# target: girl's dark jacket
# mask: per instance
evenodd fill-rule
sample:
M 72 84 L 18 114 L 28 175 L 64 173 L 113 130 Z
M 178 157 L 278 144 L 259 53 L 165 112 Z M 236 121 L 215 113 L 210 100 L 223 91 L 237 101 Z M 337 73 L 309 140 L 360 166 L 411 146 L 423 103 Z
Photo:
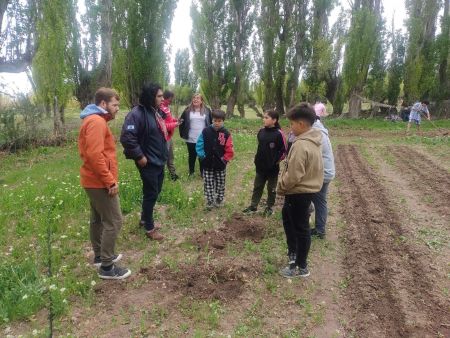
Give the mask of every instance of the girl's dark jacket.
M 282 131 L 278 127 L 268 128 L 267 127 L 260 129 L 257 136 L 258 142 L 258 146 L 254 161 L 257 173 L 267 175 L 277 175 L 279 171 L 279 163 L 286 155 L 287 150 L 285 137 Z

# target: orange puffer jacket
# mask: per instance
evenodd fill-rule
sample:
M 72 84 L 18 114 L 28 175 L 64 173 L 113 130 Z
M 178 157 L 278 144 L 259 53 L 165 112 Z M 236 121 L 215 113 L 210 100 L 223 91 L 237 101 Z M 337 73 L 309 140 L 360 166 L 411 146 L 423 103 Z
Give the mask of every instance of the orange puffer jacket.
M 94 114 L 84 118 L 79 133 L 78 143 L 79 153 L 83 163 L 80 169 L 80 176 L 81 186 L 85 188 L 108 188 L 118 182 L 118 166 L 116 154 L 115 140 L 105 118 L 99 115 Z

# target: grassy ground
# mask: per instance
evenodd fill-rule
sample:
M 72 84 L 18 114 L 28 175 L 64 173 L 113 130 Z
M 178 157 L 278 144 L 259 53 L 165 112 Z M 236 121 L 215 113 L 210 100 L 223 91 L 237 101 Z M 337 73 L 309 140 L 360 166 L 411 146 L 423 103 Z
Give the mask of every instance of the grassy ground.
M 27 323 L 26 329 L 42 334 L 46 332 L 45 320 L 39 320 L 42 311 L 51 305 L 56 316 L 55 327 L 61 333 L 67 332 L 76 335 L 76 326 L 67 325 L 67 318 L 73 314 L 74 309 L 93 311 L 93 304 L 99 300 L 95 290 L 101 282 L 89 262 L 88 200 L 79 185 L 79 159 L 76 143 L 72 142 L 63 147 L 43 147 L 1 157 L 0 164 L 0 292 L 0 328 L 6 332 L 9 327 Z M 175 163 L 181 178 L 177 183 L 166 179 L 155 216 L 170 230 L 165 233 L 167 239 L 162 243 L 147 242 L 137 225 L 141 192 L 141 182 L 133 163 L 125 159 L 119 144 L 120 194 L 125 221 L 118 243 L 119 250 L 128 254 L 126 264 L 135 272 L 161 262 L 175 272 L 184 264 L 190 264 L 199 257 L 199 252 L 190 241 L 198 232 L 213 230 L 249 204 L 254 175 L 253 158 L 256 147 L 256 133 L 262 122 L 256 119 L 236 119 L 225 122 L 233 134 L 236 156 L 227 169 L 227 184 L 226 207 L 215 214 L 205 214 L 201 179 L 187 177 L 187 152 L 182 141 L 175 136 Z M 233 310 L 219 300 L 202 300 L 182 298 L 176 307 L 182 320 L 176 326 L 179 333 L 187 332 L 197 336 L 205 336 L 224 329 L 236 336 L 252 336 L 264 334 L 270 319 L 261 306 L 271 296 L 275 301 L 295 306 L 300 317 L 296 325 L 287 327 L 284 336 L 299 336 L 300 332 L 324 325 L 326 313 L 325 305 L 317 301 L 317 290 L 325 285 L 307 285 L 300 295 L 294 284 L 282 282 L 276 272 L 284 261 L 285 246 L 279 210 L 267 220 L 268 234 L 259 244 L 247 240 L 242 246 L 231 244 L 227 246 L 227 258 L 237 257 L 244 261 L 249 255 L 261 258 L 262 270 L 253 285 L 255 294 L 238 318 L 232 318 Z M 430 149 L 438 156 L 448 156 L 450 145 L 448 137 L 444 137 L 425 120 L 422 128 L 429 133 L 424 137 L 414 135 L 404 138 L 405 124 L 373 120 L 327 120 L 326 124 L 334 134 L 347 133 L 346 142 L 366 145 L 374 142 L 383 143 L 383 138 L 372 141 L 371 137 L 385 132 L 389 137 L 389 144 L 408 144 Z M 150 320 L 155 323 L 154 332 L 166 335 L 164 323 L 172 310 L 169 306 L 160 305 L 139 310 L 141 321 Z M 315 242 L 311 254 L 331 261 L 336 260 L 340 242 Z M 136 311 L 124 309 L 122 314 L 111 321 L 127 322 L 129 316 L 136 316 Z M 125 287 L 127 291 L 138 290 L 146 281 L 137 279 Z M 346 289 L 345 275 L 335 287 L 336 298 L 340 289 Z M 118 134 L 123 118 L 112 123 L 113 130 Z M 449 130 L 450 121 L 437 121 L 438 127 Z M 139 324 L 133 335 L 145 335 L 148 326 L 141 324 L 145 333 L 139 333 Z M 343 141 L 337 136 L 333 141 L 335 145 Z M 329 197 L 336 201 L 340 198 L 333 194 Z M 231 329 L 223 323 L 230 319 Z M 287 121 L 282 121 L 283 126 L 287 128 Z

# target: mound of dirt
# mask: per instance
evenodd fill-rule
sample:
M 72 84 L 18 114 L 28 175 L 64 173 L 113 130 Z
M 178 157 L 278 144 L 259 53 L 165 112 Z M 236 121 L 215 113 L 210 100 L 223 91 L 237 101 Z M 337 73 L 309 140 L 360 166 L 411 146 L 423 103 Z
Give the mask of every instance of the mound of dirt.
M 255 216 L 251 218 L 245 217 L 238 214 L 234 214 L 231 219 L 225 222 L 219 229 L 210 231 L 204 231 L 193 239 L 193 244 L 197 246 L 200 249 L 211 248 L 221 250 L 225 248 L 227 242 L 243 240 L 250 240 L 256 243 L 261 242 L 265 235 L 265 219 L 259 216 Z
M 140 273 L 144 273 L 153 280 L 164 282 L 167 287 L 174 292 L 181 292 L 184 296 L 188 296 L 196 299 L 229 301 L 235 299 L 242 293 L 246 282 L 261 273 L 262 266 L 261 262 L 235 259 L 234 260 L 224 259 L 213 261 L 206 259 L 200 259 L 195 265 L 181 265 L 177 270 L 173 270 L 166 266 L 159 266 L 154 269 L 143 269 Z
M 238 214 L 234 214 L 231 219 L 224 223 L 220 230 L 229 234 L 234 238 L 239 240 L 250 240 L 256 243 L 261 242 L 265 235 L 265 224 L 267 220 L 259 216 L 254 216 L 250 218 Z

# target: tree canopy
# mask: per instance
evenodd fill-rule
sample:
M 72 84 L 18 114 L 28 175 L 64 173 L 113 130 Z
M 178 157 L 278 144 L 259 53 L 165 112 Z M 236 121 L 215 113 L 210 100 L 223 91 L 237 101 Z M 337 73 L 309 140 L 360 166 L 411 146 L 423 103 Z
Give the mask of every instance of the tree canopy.
M 226 105 L 227 115 L 232 115 L 236 106 L 243 117 L 245 103 L 254 108 L 256 102 L 265 109 L 274 108 L 281 113 L 302 99 L 313 103 L 317 98 L 328 99 L 337 115 L 343 112 L 344 102 L 348 102 L 348 117 L 358 117 L 361 109 L 361 98 L 396 105 L 400 97 L 407 103 L 424 98 L 438 102 L 450 99 L 450 29 L 449 0 L 405 0 L 407 15 L 404 32 L 393 29 L 393 23 L 383 17 L 383 0 L 355 0 L 344 4 L 335 0 L 193 0 L 190 12 L 192 22 L 191 49 L 178 50 L 175 59 L 175 75 L 173 87 L 181 102 L 187 102 L 194 92 L 199 91 L 214 109 Z M 0 72 L 28 72 L 36 96 L 63 124 L 65 102 L 75 96 L 82 108 L 91 101 L 93 93 L 100 86 L 114 86 L 129 106 L 137 103 L 138 94 L 143 82 L 154 81 L 169 87 L 170 36 L 177 0 L 146 1 L 114 0 L 0 0 Z M 330 25 L 332 14 L 334 23 Z

